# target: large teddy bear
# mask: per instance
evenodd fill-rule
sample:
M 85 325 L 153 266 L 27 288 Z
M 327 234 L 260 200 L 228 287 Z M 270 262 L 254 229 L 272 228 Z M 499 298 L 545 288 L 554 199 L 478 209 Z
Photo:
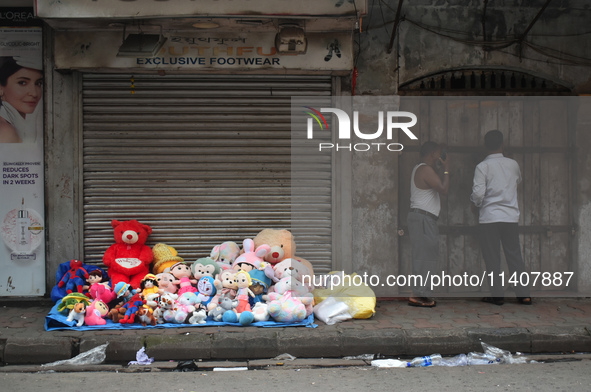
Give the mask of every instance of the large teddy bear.
M 306 318 L 308 314 L 306 307 L 312 304 L 314 299 L 312 294 L 303 289 L 300 283 L 291 276 L 286 276 L 275 285 L 275 292 L 270 293 L 264 298 L 268 300 L 268 313 L 275 321 L 287 323 L 293 323 L 300 322 Z
M 255 236 L 254 241 L 255 248 L 257 248 L 261 245 L 265 244 L 269 245 L 271 249 L 264 258 L 265 261 L 273 265 L 273 266 L 286 259 L 291 258 L 296 259 L 305 265 L 308 269 L 312 277 L 314 274 L 313 265 L 307 260 L 296 255 L 296 245 L 295 240 L 290 231 L 284 229 L 280 230 L 272 229 L 264 229 Z
M 108 267 L 108 271 L 112 281 L 113 286 L 120 282 L 129 283 L 134 289 L 140 289 L 141 281 L 149 272 L 149 268 L 153 258 L 153 253 L 151 248 L 145 245 L 148 236 L 151 234 L 152 230 L 150 226 L 140 223 L 136 220 L 122 221 L 113 220 L 111 224 L 114 229 L 114 236 L 116 243 L 110 246 L 105 253 L 103 257 L 103 263 Z

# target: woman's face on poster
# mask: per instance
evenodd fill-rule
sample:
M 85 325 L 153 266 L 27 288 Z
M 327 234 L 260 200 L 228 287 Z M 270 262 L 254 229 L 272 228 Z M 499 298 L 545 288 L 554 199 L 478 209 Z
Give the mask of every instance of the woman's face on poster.
M 29 68 L 22 68 L 7 78 L 6 86 L 0 86 L 2 97 L 2 101 L 7 102 L 13 106 L 24 118 L 26 114 L 33 113 L 42 96 L 43 75 L 40 71 Z

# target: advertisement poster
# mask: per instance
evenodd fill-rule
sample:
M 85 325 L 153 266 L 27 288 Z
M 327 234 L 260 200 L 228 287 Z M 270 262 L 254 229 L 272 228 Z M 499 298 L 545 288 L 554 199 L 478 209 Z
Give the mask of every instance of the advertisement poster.
M 28 8 L 0 8 L 0 163 L 2 174 L 0 186 L 0 223 L 1 227 L 0 256 L 0 269 L 2 273 L 0 280 L 0 296 L 39 296 L 45 294 L 44 179 L 43 138 L 43 102 L 42 31 L 39 21 L 34 18 L 33 10 Z

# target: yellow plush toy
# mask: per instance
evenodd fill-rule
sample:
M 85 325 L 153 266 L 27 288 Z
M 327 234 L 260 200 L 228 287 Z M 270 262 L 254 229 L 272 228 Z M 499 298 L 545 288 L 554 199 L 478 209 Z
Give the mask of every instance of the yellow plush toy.
M 296 251 L 296 245 L 295 240 L 290 231 L 284 229 L 280 230 L 272 229 L 264 229 L 255 236 L 254 241 L 255 248 L 263 244 L 270 245 L 271 249 L 264 258 L 265 261 L 273 265 L 273 266 L 286 259 L 291 258 L 298 260 L 308 268 L 312 276 L 314 275 L 313 266 L 309 261 L 301 257 L 295 255 Z

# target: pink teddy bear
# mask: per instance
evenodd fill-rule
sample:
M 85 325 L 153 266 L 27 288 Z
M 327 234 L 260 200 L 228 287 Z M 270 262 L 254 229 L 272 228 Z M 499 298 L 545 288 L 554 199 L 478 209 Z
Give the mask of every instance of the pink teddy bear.
M 289 323 L 301 322 L 309 315 L 306 307 L 312 305 L 314 300 L 313 295 L 302 288 L 301 283 L 289 276 L 280 280 L 275 286 L 275 292 L 270 293 L 262 298 L 269 300 L 268 307 L 268 313 L 275 321 Z

